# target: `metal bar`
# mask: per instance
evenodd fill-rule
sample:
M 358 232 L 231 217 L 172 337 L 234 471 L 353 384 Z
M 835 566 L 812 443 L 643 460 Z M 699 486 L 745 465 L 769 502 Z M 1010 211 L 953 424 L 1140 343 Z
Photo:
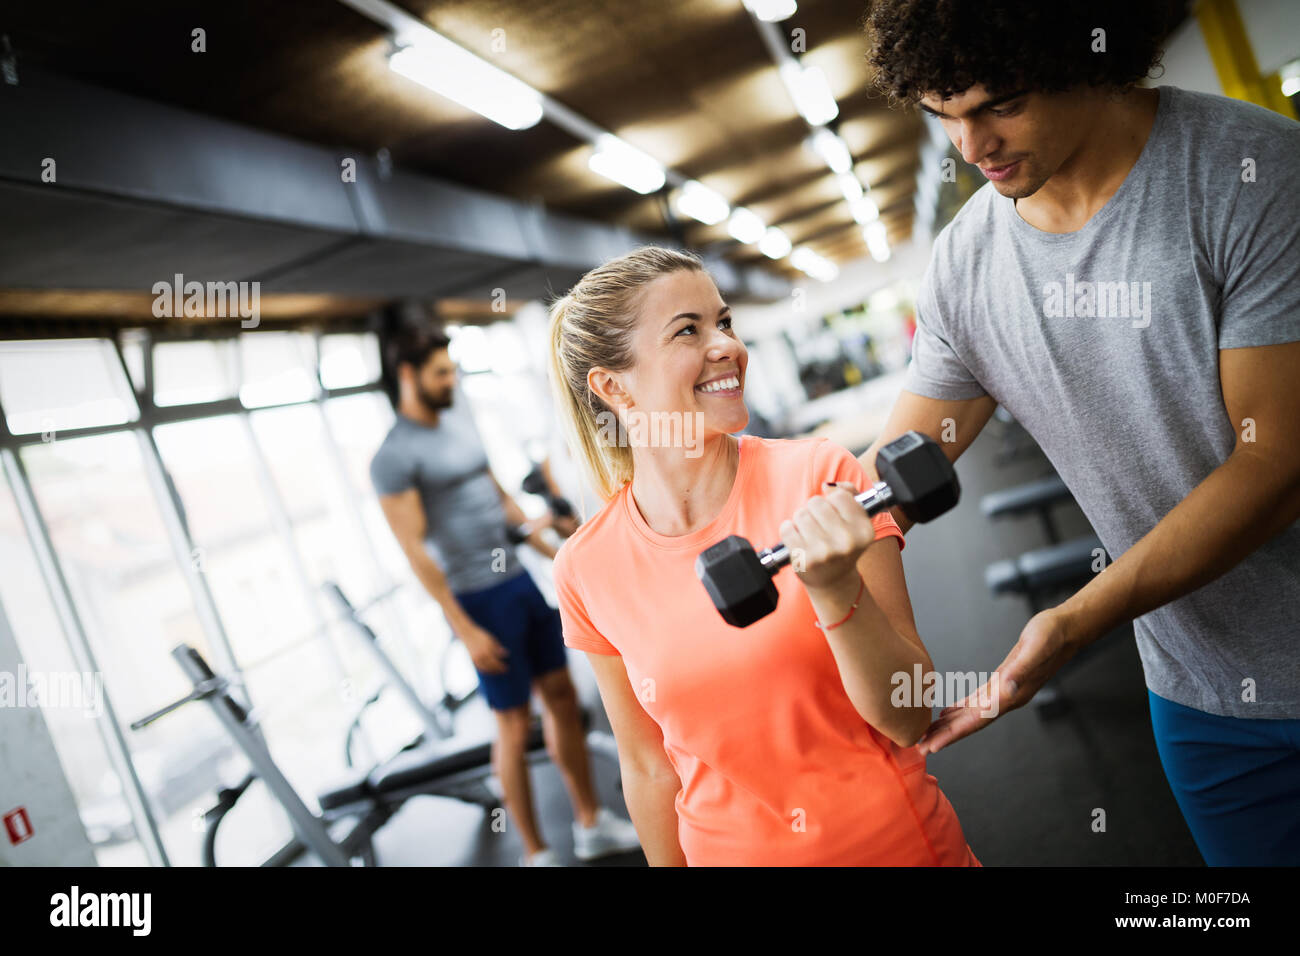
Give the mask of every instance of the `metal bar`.
M 80 617 L 47 527 L 38 506 L 22 461 L 12 449 L 0 449 L 0 460 L 7 475 L 19 512 L 73 657 L 80 669 L 89 673 L 102 674 Z M 140 779 L 106 685 L 103 691 L 103 717 L 95 722 L 119 780 L 143 847 L 152 865 L 167 867 L 170 862 L 147 794 Z M 139 823 L 145 826 L 141 833 Z
M 426 739 L 431 741 L 444 738 L 445 730 L 381 647 L 374 631 L 360 619 L 337 584 L 329 581 L 324 588 L 344 611 L 344 620 L 351 625 L 354 632 L 386 676 L 386 682 L 396 690 L 418 717 L 426 729 Z
M 224 691 L 230 683 L 224 678 L 214 678 L 198 685 L 188 694 L 158 710 L 142 718 L 137 719 L 130 724 L 131 730 L 140 730 L 185 705 L 195 700 L 204 699 L 218 692 Z
M 323 401 L 318 405 L 327 451 L 333 462 L 347 507 L 349 522 L 353 527 L 354 532 L 363 543 L 372 566 L 373 575 L 372 582 L 382 588 L 392 587 L 392 583 L 371 537 L 366 528 L 360 497 L 349 476 L 343 451 L 331 427 Z M 412 645 L 409 632 L 401 615 L 390 610 L 388 614 L 388 631 L 409 650 Z
M 152 433 L 145 429 L 135 429 L 147 478 L 157 501 L 174 557 L 188 586 L 201 627 L 223 672 L 233 676 L 233 683 L 242 688 L 243 676 L 201 565 L 202 552 L 195 545 L 181 514 L 180 507 Z
M 139 418 L 128 422 L 58 430 L 60 440 L 98 436 L 142 427 L 151 428 L 159 426 L 241 413 L 249 410 L 237 397 L 199 404 L 150 408 L 148 414 L 142 405 Z M 9 434 L 7 428 L 0 432 L 0 446 L 16 448 L 44 444 L 45 440 L 39 432 L 17 435 Z M 361 393 L 382 391 L 382 383 L 378 383 L 325 390 L 324 398 L 343 397 Z M 314 404 L 318 400 L 313 398 L 256 408 L 257 411 Z
M 320 819 L 311 813 L 278 767 L 247 714 L 229 694 L 206 697 L 206 701 L 223 726 L 252 763 L 256 771 L 289 816 L 291 825 L 299 839 L 314 851 L 327 866 L 348 866 L 349 862 Z M 196 687 L 215 676 L 197 650 L 182 644 L 173 649 L 172 655 L 187 676 Z

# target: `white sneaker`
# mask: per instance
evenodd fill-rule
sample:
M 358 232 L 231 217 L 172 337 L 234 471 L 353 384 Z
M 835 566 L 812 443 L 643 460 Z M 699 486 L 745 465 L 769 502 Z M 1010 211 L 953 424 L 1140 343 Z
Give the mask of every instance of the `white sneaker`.
M 584 827 L 575 821 L 573 827 L 575 857 L 587 861 L 613 854 L 632 851 L 641 849 L 640 841 L 634 826 L 630 821 L 617 816 L 603 806 L 597 812 L 593 827 Z
M 533 854 L 521 856 L 520 861 L 520 866 L 527 867 L 560 867 L 564 865 L 551 848 L 547 848 Z

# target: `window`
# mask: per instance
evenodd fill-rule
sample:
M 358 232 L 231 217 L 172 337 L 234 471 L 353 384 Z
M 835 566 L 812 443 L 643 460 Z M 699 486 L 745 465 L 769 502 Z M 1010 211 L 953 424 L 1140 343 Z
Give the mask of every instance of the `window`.
M 253 449 L 240 415 L 230 415 L 166 425 L 154 429 L 155 441 L 183 505 L 183 513 L 195 548 L 194 559 L 207 580 L 237 661 L 255 661 L 310 631 L 318 621 L 294 569 L 293 557 L 275 531 L 266 496 L 258 481 Z
M 297 332 L 261 332 L 244 334 L 239 337 L 242 377 L 239 394 L 242 403 L 249 408 L 305 401 L 315 398 L 317 394 L 315 345 L 311 336 Z
M 122 432 L 98 436 L 60 440 L 23 449 L 22 458 L 106 687 L 123 722 L 163 707 L 191 688 L 169 653 L 175 645 L 187 642 L 211 657 L 149 483 L 136 433 Z M 193 829 L 193 814 L 208 805 L 235 750 L 210 717 L 189 706 L 139 732 L 124 732 L 144 787 L 152 804 L 169 857 L 176 863 L 198 863 L 198 842 Z M 84 767 L 71 759 L 67 768 L 88 825 L 104 845 L 99 852 L 129 859 L 136 851 L 118 841 L 131 839 L 121 812 L 123 784 L 104 762 L 87 755 Z M 15 624 L 30 635 L 31 623 Z M 12 602 L 15 609 L 25 606 L 21 598 Z
M 0 343 L 0 403 L 4 409 L 9 430 L 16 435 L 41 433 L 49 441 L 55 440 L 58 431 L 89 426 L 123 424 L 134 420 L 138 414 L 136 404 L 113 345 L 105 339 L 13 341 Z
M 165 342 L 156 344 L 153 349 L 155 383 L 154 388 L 154 403 L 159 406 L 172 406 L 217 401 L 235 397 L 237 383 L 237 354 L 231 341 Z
M 373 334 L 337 334 L 323 336 L 320 340 L 320 376 L 323 387 L 333 389 L 366 385 L 378 381 L 380 377 L 380 361 L 377 340 Z

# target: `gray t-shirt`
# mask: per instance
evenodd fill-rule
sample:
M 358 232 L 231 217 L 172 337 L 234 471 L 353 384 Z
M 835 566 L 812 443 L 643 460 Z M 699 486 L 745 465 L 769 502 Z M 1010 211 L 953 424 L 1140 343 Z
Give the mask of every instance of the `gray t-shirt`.
M 1216 96 L 1160 86 L 1158 115 L 1138 161 L 1108 203 L 1078 232 L 1051 235 L 1028 225 L 990 183 L 979 189 L 938 237 L 917 303 L 917 332 L 905 389 L 925 397 L 957 400 L 990 394 L 1030 431 L 1067 484 L 1113 558 L 1125 552 L 1229 456 L 1242 423 L 1229 421 L 1219 381 L 1218 350 L 1300 341 L 1300 124 L 1256 106 Z M 1134 622 L 1148 688 L 1163 697 L 1209 714 L 1300 719 L 1300 525 L 1296 522 L 1220 578 Z
M 506 536 L 507 519 L 501 499 L 490 472 L 488 458 L 467 409 L 456 406 L 441 413 L 438 427 L 427 427 L 400 415 L 371 461 L 370 472 L 375 491 L 381 496 L 418 488 L 427 520 L 426 546 L 446 576 L 451 590 L 457 594 L 485 589 L 509 580 L 524 570 Z

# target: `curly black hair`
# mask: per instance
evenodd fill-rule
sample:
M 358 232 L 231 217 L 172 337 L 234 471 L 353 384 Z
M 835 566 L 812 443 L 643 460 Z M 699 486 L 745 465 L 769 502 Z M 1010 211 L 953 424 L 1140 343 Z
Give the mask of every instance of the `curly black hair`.
M 980 83 L 995 95 L 1024 90 L 1055 92 L 1083 85 L 1123 89 L 1146 77 L 1161 59 L 1161 43 L 1185 12 L 1185 0 L 873 0 L 861 20 L 871 46 L 867 58 L 875 73 L 875 85 L 896 102 L 915 104 L 926 94 L 947 98 Z M 1099 46 L 1097 30 L 1104 30 L 1104 52 L 1093 50 Z

